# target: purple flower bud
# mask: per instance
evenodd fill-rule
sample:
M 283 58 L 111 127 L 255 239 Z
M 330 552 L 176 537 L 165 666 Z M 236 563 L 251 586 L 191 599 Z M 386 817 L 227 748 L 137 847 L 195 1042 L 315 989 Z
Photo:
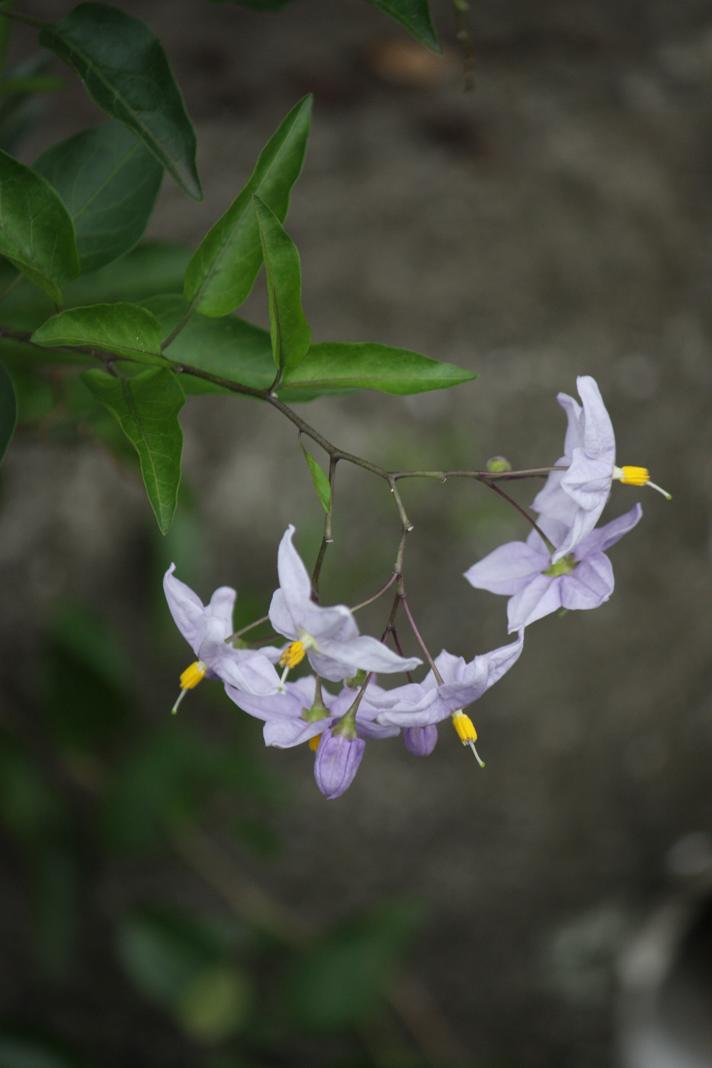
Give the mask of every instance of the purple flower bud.
M 430 724 L 425 726 L 408 727 L 403 730 L 403 739 L 406 749 L 415 756 L 429 756 L 433 751 L 438 739 L 438 732 L 436 724 Z
M 352 783 L 364 753 L 365 743 L 360 737 L 349 738 L 341 734 L 334 734 L 329 730 L 322 735 L 316 754 L 314 769 L 316 783 L 321 793 L 328 799 L 334 799 L 342 795 Z

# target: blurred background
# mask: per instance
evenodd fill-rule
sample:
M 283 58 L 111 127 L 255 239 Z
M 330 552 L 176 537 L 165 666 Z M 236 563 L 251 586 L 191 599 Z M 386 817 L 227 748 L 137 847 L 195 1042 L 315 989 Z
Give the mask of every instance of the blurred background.
M 259 149 L 289 107 L 308 90 L 316 94 L 312 141 L 287 224 L 302 253 L 305 308 L 316 338 L 386 341 L 476 370 L 480 379 L 455 390 L 405 399 L 368 394 L 323 399 L 302 408 L 307 418 L 342 446 L 390 467 L 469 467 L 502 453 L 518 468 L 555 462 L 565 423 L 554 397 L 584 372 L 596 376 L 615 422 L 620 462 L 646 465 L 675 499 L 617 486 L 607 516 L 643 500 L 646 520 L 612 552 L 618 590 L 607 606 L 534 625 L 521 662 L 474 710 L 487 769 L 482 773 L 446 726 L 430 759 L 411 757 L 398 739 L 369 746 L 356 782 L 341 800 L 326 803 L 314 786 L 310 750 L 263 750 L 260 725 L 230 706 L 217 684 L 203 686 L 169 717 L 188 652 L 162 601 L 161 576 L 170 560 L 204 598 L 219 583 L 237 587 L 240 624 L 264 613 L 275 582 L 275 546 L 289 521 L 308 561 L 321 540 L 321 513 L 290 424 L 240 398 L 194 397 L 184 413 L 186 471 L 178 518 L 168 538 L 158 536 L 130 456 L 102 446 L 36 390 L 23 398 L 23 424 L 1 470 L 0 577 L 3 589 L 0 790 L 3 860 L 0 888 L 0 1064 L 1 1068 L 348 1066 L 387 1068 L 701 1068 L 712 1065 L 712 723 L 710 508 L 712 481 L 711 333 L 712 11 L 705 0 L 472 1 L 473 90 L 463 93 L 463 60 L 451 4 L 432 6 L 445 54 L 438 60 L 363 0 L 297 0 L 276 14 L 196 0 L 123 0 L 163 41 L 197 129 L 205 203 L 193 204 L 166 182 L 143 250 L 110 277 L 113 300 L 179 289 L 187 255 L 245 182 Z M 525 534 L 517 514 L 476 484 L 404 483 L 414 529 L 406 561 L 410 598 L 429 645 L 470 657 L 505 640 L 504 600 L 468 587 L 461 572 L 499 543 Z M 346 466 L 338 473 L 335 537 L 321 580 L 325 602 L 360 600 L 387 578 L 398 538 L 397 519 L 382 484 Z M 43 148 L 100 119 L 71 73 L 55 65 L 64 89 L 46 96 L 16 153 L 30 163 Z M 265 324 L 265 294 L 260 280 L 243 313 Z M 34 35 L 23 27 L 13 35 L 13 57 L 32 54 Z M 63 5 L 33 0 L 32 15 L 57 18 Z M 377 633 L 386 607 L 377 604 L 364 624 Z

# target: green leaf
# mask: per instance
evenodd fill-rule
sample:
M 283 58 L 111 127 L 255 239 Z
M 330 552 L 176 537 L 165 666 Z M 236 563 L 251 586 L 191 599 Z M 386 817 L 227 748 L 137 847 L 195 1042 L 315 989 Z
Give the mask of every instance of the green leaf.
M 182 444 L 182 432 L 177 418 L 184 402 L 184 395 L 170 370 L 150 369 L 130 379 L 117 378 L 99 370 L 84 371 L 83 380 L 90 390 L 113 414 L 138 454 L 141 472 L 148 496 L 161 532 L 165 533 L 169 527 L 175 510 L 180 480 L 180 463 Z
M 281 221 L 286 217 L 291 189 L 302 169 L 310 126 L 312 99 L 309 95 L 299 102 L 287 115 L 262 151 L 250 179 L 225 213 L 207 234 L 191 259 L 185 276 L 184 293 L 186 300 L 201 314 L 212 317 L 224 316 L 240 305 L 250 292 L 262 261 L 262 252 L 252 197 L 256 194 L 270 207 Z
M 440 362 L 411 351 L 373 343 L 326 342 L 312 346 L 300 364 L 285 375 L 284 384 L 292 397 L 302 390 L 315 394 L 340 393 L 358 389 L 370 389 L 397 395 L 412 394 L 454 386 L 476 378 L 475 374 L 451 364 Z
M 9 1037 L 0 1037 L 0 1068 L 76 1068 L 77 1062 L 74 1058 L 70 1060 L 49 1046 L 31 1039 Z
M 303 453 L 309 467 L 313 483 L 317 494 L 324 511 L 328 514 L 331 509 L 331 487 L 328 476 L 310 452 L 302 446 Z
M 255 207 L 267 279 L 271 345 L 279 381 L 285 375 L 297 368 L 309 349 L 311 333 L 301 305 L 301 277 L 299 257 L 296 247 L 271 209 L 255 196 Z
M 225 934 L 209 924 L 173 909 L 146 908 L 132 912 L 121 922 L 118 933 L 118 951 L 124 967 L 139 991 L 148 998 L 173 1011 L 187 1032 L 203 1042 L 221 1041 L 238 1031 L 245 1021 L 251 1002 L 251 989 L 246 976 L 228 960 L 229 946 Z
M 84 131 L 50 148 L 36 161 L 35 169 L 47 179 L 60 195 L 74 223 L 81 269 L 85 272 L 92 271 L 114 260 L 130 250 L 142 235 L 150 217 L 162 181 L 163 168 L 133 133 L 118 121 L 113 120 L 97 128 Z
M 99 107 L 132 129 L 190 197 L 200 201 L 202 195 L 195 161 L 196 139 L 182 97 L 161 44 L 144 23 L 111 6 L 97 3 L 82 3 L 61 21 L 43 28 L 39 37 L 40 42 L 78 72 L 91 96 Z
M 118 355 L 124 355 L 138 362 L 165 365 L 166 361 L 161 354 L 161 333 L 159 321 L 143 306 L 121 302 L 114 304 L 99 304 L 75 308 L 60 313 L 50 318 L 33 333 L 31 340 L 33 344 L 45 347 L 69 347 L 78 346 L 95 348 Z
M 60 749 L 95 755 L 102 744 L 108 745 L 126 726 L 127 715 L 132 704 L 129 694 L 131 671 L 120 640 L 104 619 L 78 604 L 66 603 L 65 599 L 51 621 L 45 637 L 43 652 L 38 671 L 43 704 L 43 723 Z
M 0 363 L 0 461 L 2 459 L 14 432 L 17 420 L 17 404 L 13 382 L 4 366 Z
M 414 38 L 436 53 L 440 53 L 441 49 L 432 24 L 429 7 L 428 0 L 367 0 L 375 7 L 384 12 L 403 25 Z
M 34 284 L 40 287 L 56 303 L 62 303 L 61 282 L 78 273 L 79 266 L 73 224 L 59 196 L 45 179 L 4 152 L 0 151 L 0 255 L 4 256 Z
M 181 332 L 165 350 L 165 356 L 174 362 L 185 362 L 215 375 L 239 382 L 255 389 L 268 389 L 274 378 L 274 367 L 269 334 L 263 329 L 233 316 L 218 319 L 194 318 L 189 321 Z M 162 333 L 168 334 L 183 316 L 188 308 L 181 296 L 171 294 L 150 298 L 142 303 L 160 320 Z M 186 393 L 225 392 L 221 388 L 186 375 L 180 381 Z
M 328 935 L 295 960 L 287 976 L 283 996 L 288 1015 L 301 1027 L 316 1033 L 339 1032 L 358 1025 L 368 1018 L 385 998 L 396 965 L 413 937 L 421 919 L 421 910 L 405 901 L 385 906 Z

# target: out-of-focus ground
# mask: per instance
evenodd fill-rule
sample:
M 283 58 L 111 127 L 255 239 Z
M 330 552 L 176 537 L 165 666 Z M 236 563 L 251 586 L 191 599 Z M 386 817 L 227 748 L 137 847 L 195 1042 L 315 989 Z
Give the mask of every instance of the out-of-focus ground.
M 684 0 L 472 4 L 475 90 L 465 94 L 449 4 L 436 6 L 446 57 L 411 76 L 401 66 L 417 51 L 393 24 L 358 0 L 299 0 L 275 16 L 185 0 L 128 0 L 122 6 L 146 19 L 165 44 L 197 128 L 205 203 L 193 205 L 167 181 L 149 236 L 194 245 L 246 178 L 259 147 L 300 94 L 315 92 L 314 126 L 306 167 L 294 194 L 288 224 L 302 254 L 305 306 L 317 338 L 387 341 L 474 369 L 480 379 L 456 390 L 405 400 L 369 394 L 322 400 L 303 409 L 309 420 L 345 447 L 393 466 L 470 466 L 502 452 L 518 467 L 550 463 L 559 455 L 564 422 L 554 395 L 574 391 L 576 374 L 594 374 L 612 411 L 622 462 L 646 464 L 675 500 L 618 486 L 609 514 L 643 500 L 645 521 L 613 551 L 617 593 L 600 611 L 547 619 L 529 631 L 523 660 L 475 709 L 487 770 L 481 773 L 446 728 L 431 759 L 418 762 L 396 742 L 370 745 L 353 789 L 331 804 L 315 791 L 307 751 L 270 752 L 271 768 L 288 783 L 294 801 L 280 817 L 286 848 L 268 864 L 243 861 L 272 891 L 308 915 L 332 920 L 353 906 L 405 891 L 426 903 L 428 919 L 411 964 L 466 1053 L 483 1064 L 600 1068 L 614 1061 L 620 955 L 638 924 L 677 887 L 668 860 L 675 843 L 712 825 L 710 494 L 712 487 L 712 317 L 710 313 L 712 197 L 712 13 L 707 3 Z M 93 447 L 46 445 L 26 435 L 12 447 L 4 472 L 0 564 L 6 668 L 31 670 L 37 621 L 55 600 L 71 593 L 107 613 L 131 642 L 133 604 L 142 602 L 148 510 L 137 481 Z M 199 398 L 186 412 L 186 481 L 205 522 L 201 558 L 193 563 L 204 592 L 226 582 L 265 602 L 273 586 L 275 546 L 287 522 L 295 522 L 300 546 L 308 558 L 320 539 L 320 513 L 292 429 L 278 415 L 229 398 Z M 520 519 L 480 486 L 409 482 L 403 492 L 416 528 L 406 549 L 410 596 L 430 644 L 470 656 L 505 640 L 504 601 L 467 587 L 460 573 L 501 541 L 524 534 Z M 395 549 L 398 521 L 382 485 L 346 468 L 339 472 L 336 541 L 323 574 L 327 600 L 357 599 L 384 581 Z M 93 111 L 78 93 L 57 98 L 37 142 L 45 144 L 90 122 Z M 173 665 L 152 682 L 158 718 L 174 699 Z M 258 284 L 246 312 L 264 322 L 264 294 Z M 197 694 L 184 712 L 200 724 L 202 698 Z M 152 652 L 133 649 L 147 671 Z M 33 12 L 55 13 L 57 5 L 36 3 Z M 175 667 L 185 652 L 175 638 Z

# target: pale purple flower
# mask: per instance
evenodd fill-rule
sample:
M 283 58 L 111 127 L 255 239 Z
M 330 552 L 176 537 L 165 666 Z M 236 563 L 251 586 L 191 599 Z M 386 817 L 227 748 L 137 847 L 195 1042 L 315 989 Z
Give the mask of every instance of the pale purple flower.
M 315 671 L 323 678 L 333 681 L 341 681 L 352 676 L 359 669 L 383 673 L 391 673 L 411 670 L 422 663 L 419 659 L 401 657 L 373 637 L 361 636 L 352 613 L 345 605 L 323 607 L 313 602 L 311 583 L 308 573 L 293 544 L 294 527 L 290 525 L 281 540 L 278 553 L 278 570 L 280 587 L 273 595 L 269 612 L 270 622 L 276 631 L 291 640 L 283 652 L 281 662 L 286 670 L 297 665 L 306 655 Z
M 670 499 L 670 495 L 650 481 L 647 469 L 633 466 L 618 467 L 615 463 L 616 446 L 613 426 L 596 381 L 589 375 L 577 377 L 577 388 L 583 405 L 562 392 L 556 398 L 568 417 L 563 454 L 554 465 L 564 469 L 552 471 L 532 504 L 533 509 L 548 519 L 556 520 L 569 529 L 554 555 L 554 562 L 563 558 L 595 527 L 609 497 L 613 480 L 637 486 L 649 485 Z
M 605 552 L 637 524 L 642 516 L 642 507 L 637 503 L 630 511 L 588 534 L 563 558 L 558 551 L 552 554 L 534 529 L 525 542 L 511 542 L 499 547 L 469 569 L 464 575 L 472 586 L 509 597 L 508 608 L 509 632 L 518 630 L 559 609 L 583 610 L 596 608 L 608 600 L 614 589 L 613 570 Z M 542 518 L 540 522 L 543 531 L 556 547 L 567 543 L 569 530 L 561 523 L 551 518 Z
M 513 642 L 484 654 L 477 655 L 469 662 L 444 650 L 433 661 L 443 682 L 438 681 L 432 670 L 421 683 L 411 683 L 388 690 L 369 686 L 362 703 L 379 724 L 403 728 L 424 728 L 437 723 L 477 700 L 515 664 L 523 651 L 524 635 L 523 629 Z
M 595 527 L 610 494 L 615 464 L 615 437 L 613 427 L 598 386 L 592 376 L 578 376 L 577 387 L 583 407 L 573 398 L 561 392 L 556 398 L 568 417 L 564 448 L 564 454 L 555 464 L 566 469 L 551 472 L 544 487 L 537 495 L 532 506 L 540 514 L 558 521 L 568 528 L 566 537 L 555 553 L 555 561 L 566 555 L 587 534 Z
M 280 683 L 278 674 L 267 656 L 260 651 L 236 649 L 225 640 L 231 636 L 233 629 L 232 618 L 237 591 L 229 587 L 221 587 L 215 590 L 206 606 L 194 591 L 174 575 L 175 565 L 171 564 L 164 575 L 163 586 L 168 606 L 176 625 L 198 659 L 181 674 L 181 691 L 172 711 L 177 709 L 187 690 L 195 687 L 204 677 L 216 678 L 254 694 L 267 694 L 276 692 Z
M 335 799 L 343 795 L 353 781 L 365 752 L 365 743 L 362 737 L 338 734 L 338 729 L 331 728 L 322 734 L 316 753 L 314 765 L 314 775 L 318 789 L 328 799 Z
M 283 691 L 266 696 L 259 696 L 245 692 L 234 686 L 226 686 L 226 693 L 236 705 L 249 714 L 264 721 L 263 737 L 266 745 L 287 748 L 307 742 L 321 734 L 339 720 L 349 710 L 359 691 L 346 687 L 335 695 L 323 688 L 321 696 L 322 705 L 316 703 L 316 680 L 312 675 L 285 684 Z M 356 724 L 358 734 L 368 739 L 391 737 L 398 734 L 398 728 L 376 723 L 374 710 L 362 701 L 357 711 Z

